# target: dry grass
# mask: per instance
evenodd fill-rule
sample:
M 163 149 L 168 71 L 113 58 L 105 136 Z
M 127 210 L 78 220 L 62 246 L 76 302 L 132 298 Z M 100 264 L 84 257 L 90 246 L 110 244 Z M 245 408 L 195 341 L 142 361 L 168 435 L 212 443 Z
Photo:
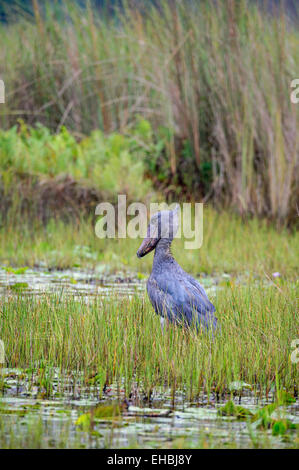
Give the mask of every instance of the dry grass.
M 172 9 L 166 1 L 159 9 L 148 6 L 145 10 L 127 7 L 116 18 L 102 18 L 92 7 L 81 12 L 76 8 L 47 9 L 45 16 L 39 14 L 38 0 L 34 2 L 35 20 L 22 19 L 12 26 L 1 26 L 0 73 L 7 85 L 6 103 L 1 109 L 1 124 L 8 129 L 20 115 L 31 124 L 39 121 L 56 131 L 64 124 L 79 136 L 99 127 L 108 133 L 116 129 L 123 130 L 141 114 L 151 121 L 155 130 L 162 124 L 173 131 L 167 150 L 169 181 L 175 183 L 180 177 L 193 195 L 203 195 L 220 204 L 232 204 L 239 212 L 266 215 L 279 221 L 292 220 L 296 217 L 296 193 L 298 189 L 298 107 L 290 102 L 290 82 L 297 75 L 298 53 L 298 32 L 281 13 L 275 17 L 269 17 L 247 2 L 201 2 L 201 8 L 177 1 Z M 206 182 L 204 177 L 206 169 L 210 176 Z

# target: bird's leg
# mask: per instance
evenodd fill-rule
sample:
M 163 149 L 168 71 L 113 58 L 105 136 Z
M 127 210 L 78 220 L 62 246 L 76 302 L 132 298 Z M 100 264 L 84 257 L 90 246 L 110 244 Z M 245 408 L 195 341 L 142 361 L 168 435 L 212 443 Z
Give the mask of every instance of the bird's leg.
M 162 333 L 163 335 L 164 333 L 164 331 L 165 319 L 166 318 L 162 317 L 161 316 L 160 321 Z

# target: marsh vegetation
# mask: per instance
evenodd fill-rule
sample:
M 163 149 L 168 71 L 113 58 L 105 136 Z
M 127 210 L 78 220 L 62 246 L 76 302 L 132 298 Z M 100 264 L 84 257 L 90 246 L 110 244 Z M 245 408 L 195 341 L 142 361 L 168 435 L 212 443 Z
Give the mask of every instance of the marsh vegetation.
M 132 9 L 128 3 L 113 15 L 103 16 L 90 6 L 82 10 L 67 2 L 47 8 L 33 0 L 33 15 L 23 12 L 1 26 L 0 74 L 6 82 L 6 102 L 0 109 L 0 338 L 4 343 L 5 355 L 0 374 L 0 447 L 117 447 L 186 448 L 299 447 L 298 364 L 291 359 L 292 341 L 298 338 L 298 286 L 299 244 L 296 202 L 298 187 L 298 109 L 290 101 L 290 80 L 295 77 L 298 60 L 298 30 L 282 11 L 271 16 L 248 2 L 202 2 L 199 9 L 191 1 L 185 9 L 182 2 L 163 2 L 163 6 Z M 214 338 L 169 324 L 163 332 L 145 293 L 145 283 L 151 268 L 151 255 L 139 261 L 136 254 L 140 239 L 98 239 L 95 234 L 95 205 L 104 200 L 116 205 L 118 193 L 126 195 L 128 201 L 204 201 L 203 244 L 200 250 L 184 250 L 184 239 L 174 240 L 173 254 L 182 267 L 201 282 L 215 306 L 222 332 Z
M 6 267 L 1 274 L 1 324 L 0 335 L 5 341 L 5 367 L 1 372 L 1 446 L 58 447 L 199 447 L 296 447 L 298 443 L 298 366 L 291 361 L 291 340 L 296 337 L 298 330 L 297 308 L 298 282 L 279 278 L 238 277 L 226 274 L 213 277 L 205 275 L 200 278 L 215 306 L 222 331 L 213 341 L 210 337 L 169 324 L 162 335 L 159 321 L 145 295 L 144 275 L 119 272 L 111 275 L 78 269 L 52 272 Z M 237 405 L 224 412 L 218 411 L 231 400 Z M 287 394 L 288 400 L 280 400 L 281 394 Z
M 24 12 L 14 16 L 11 22 L 1 26 L 0 73 L 7 84 L 5 105 L 1 106 L 0 120 L 2 127 L 9 130 L 20 117 L 29 125 L 41 123 L 58 135 L 51 143 L 45 130 L 36 131 L 40 145 L 31 156 L 37 171 L 42 172 L 42 161 L 38 155 L 46 152 L 50 172 L 57 158 L 56 149 L 64 158 L 59 158 L 59 165 L 63 166 L 62 160 L 69 161 L 68 154 L 80 164 L 82 156 L 73 151 L 74 139 L 64 135 L 63 126 L 72 131 L 76 139 L 82 139 L 98 128 L 106 134 L 118 132 L 126 135 L 141 117 L 149 123 L 141 127 L 136 135 L 138 144 L 144 149 L 139 156 L 139 165 L 144 165 L 154 184 L 173 196 L 185 195 L 194 199 L 205 197 L 219 206 L 229 205 L 242 214 L 253 214 L 270 218 L 280 224 L 296 220 L 296 188 L 298 184 L 298 107 L 291 102 L 291 81 L 297 77 L 298 51 L 298 30 L 295 18 L 290 19 L 282 8 L 274 14 L 262 10 L 253 2 L 199 2 L 164 2 L 159 7 L 138 1 L 139 9 L 127 2 L 111 16 L 89 4 L 82 10 L 71 1 L 51 7 L 33 0 L 33 15 Z M 86 150 L 98 162 L 104 157 L 100 133 L 96 137 L 99 149 Z M 135 156 L 118 154 L 126 163 Z M 111 163 L 119 170 L 117 159 L 113 158 Z M 63 141 L 66 137 L 68 146 L 63 150 Z M 18 164 L 26 168 L 28 161 Z M 81 176 L 85 172 L 79 169 L 77 174 Z M 109 178 L 112 188 L 115 179 Z M 128 192 L 134 189 L 128 184 Z

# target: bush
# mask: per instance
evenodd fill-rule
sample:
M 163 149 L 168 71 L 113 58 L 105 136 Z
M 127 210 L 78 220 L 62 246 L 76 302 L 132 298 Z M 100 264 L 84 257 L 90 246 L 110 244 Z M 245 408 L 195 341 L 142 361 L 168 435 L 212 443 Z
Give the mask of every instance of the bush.
M 66 137 L 61 130 L 62 125 L 79 135 L 89 135 L 96 128 L 102 129 L 106 134 L 134 126 L 138 115 L 150 121 L 154 134 L 158 135 L 161 126 L 172 130 L 162 159 L 147 158 L 156 178 L 166 188 L 181 185 L 193 198 L 212 198 L 219 205 L 229 204 L 243 214 L 255 214 L 286 222 L 296 220 L 296 192 L 298 188 L 298 107 L 290 102 L 291 82 L 297 75 L 299 29 L 281 12 L 271 16 L 247 1 L 213 2 L 209 1 L 189 2 L 185 0 L 151 5 L 138 2 L 140 9 L 125 6 L 120 12 L 108 18 L 89 7 L 82 10 L 73 3 L 64 2 L 60 8 L 45 8 L 43 16 L 39 12 L 38 1 L 34 2 L 35 19 L 20 18 L 13 24 L 0 27 L 1 41 L 0 62 L 7 87 L 7 98 L 0 121 L 6 129 L 15 124 L 16 115 L 21 115 L 30 125 L 39 121 L 59 134 L 53 145 L 59 146 Z M 134 181 L 141 170 L 137 165 L 133 172 Z M 57 164 L 49 151 L 50 167 Z M 130 157 L 122 155 L 132 169 Z M 68 135 L 70 148 L 76 144 Z M 119 170 L 118 163 L 113 160 L 112 167 Z
M 62 176 L 71 176 L 75 180 L 89 187 L 93 187 L 109 200 L 113 202 L 117 201 L 117 194 L 126 194 L 129 200 L 143 200 L 151 189 L 151 182 L 144 177 L 146 165 L 146 151 L 142 144 L 142 135 L 136 136 L 141 122 L 126 136 L 115 132 L 106 137 L 101 130 L 93 131 L 90 136 L 86 137 L 79 141 L 63 126 L 57 134 L 52 134 L 49 129 L 39 123 L 35 128 L 29 127 L 21 121 L 19 126 L 15 126 L 8 131 L 0 130 L 0 169 L 3 182 L 6 182 L 5 188 L 9 189 L 12 175 L 28 175 L 40 178 Z

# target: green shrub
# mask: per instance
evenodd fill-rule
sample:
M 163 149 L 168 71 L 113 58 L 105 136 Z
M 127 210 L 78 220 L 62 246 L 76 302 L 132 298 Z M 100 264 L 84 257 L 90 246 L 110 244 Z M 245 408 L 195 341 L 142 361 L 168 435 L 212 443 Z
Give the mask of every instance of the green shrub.
M 0 170 L 4 186 L 9 189 L 12 183 L 11 175 L 22 174 L 27 174 L 41 177 L 54 177 L 60 175 L 70 175 L 74 179 L 99 190 L 103 196 L 114 202 L 119 194 L 126 194 L 129 200 L 143 200 L 151 189 L 151 181 L 145 178 L 147 156 L 155 146 L 152 136 L 151 125 L 146 121 L 141 119 L 128 135 L 113 133 L 106 137 L 101 130 L 92 131 L 91 135 L 78 141 L 63 125 L 58 133 L 54 134 L 47 128 L 38 123 L 35 128 L 27 126 L 23 121 L 9 130 L 0 130 Z
M 163 152 L 157 155 L 146 152 L 148 168 L 158 185 L 178 193 L 182 187 L 193 198 L 210 197 L 218 204 L 229 204 L 243 214 L 255 214 L 284 222 L 295 221 L 297 217 L 298 159 L 298 120 L 299 106 L 290 102 L 291 81 L 298 76 L 298 26 L 285 17 L 282 9 L 277 15 L 270 15 L 249 1 L 213 2 L 204 0 L 200 2 L 160 2 L 158 6 L 139 1 L 140 10 L 125 3 L 124 8 L 109 18 L 90 6 L 82 10 L 71 2 L 64 2 L 60 8 L 42 8 L 42 2 L 34 1 L 34 18 L 20 17 L 12 24 L 1 26 L 0 74 L 7 84 L 7 100 L 1 107 L 0 124 L 8 130 L 20 115 L 31 125 L 39 121 L 59 135 L 51 143 L 55 151 L 45 150 L 48 156 L 41 164 L 56 168 L 56 152 L 62 144 L 65 161 L 58 164 L 68 172 L 69 151 L 74 159 L 72 138 L 64 136 L 63 125 L 78 135 L 88 135 L 97 128 L 108 134 L 134 126 L 139 115 L 151 122 L 154 135 L 161 137 L 161 125 L 170 130 Z M 83 162 L 84 170 L 77 168 L 79 174 L 94 171 L 93 164 L 86 166 Z M 139 130 L 150 135 L 147 122 L 143 121 Z M 138 178 L 140 169 L 137 165 L 133 172 L 132 181 Z M 131 166 L 133 155 L 121 157 Z M 119 170 L 119 163 L 113 157 L 112 168 Z M 67 137 L 70 149 L 63 147 Z

